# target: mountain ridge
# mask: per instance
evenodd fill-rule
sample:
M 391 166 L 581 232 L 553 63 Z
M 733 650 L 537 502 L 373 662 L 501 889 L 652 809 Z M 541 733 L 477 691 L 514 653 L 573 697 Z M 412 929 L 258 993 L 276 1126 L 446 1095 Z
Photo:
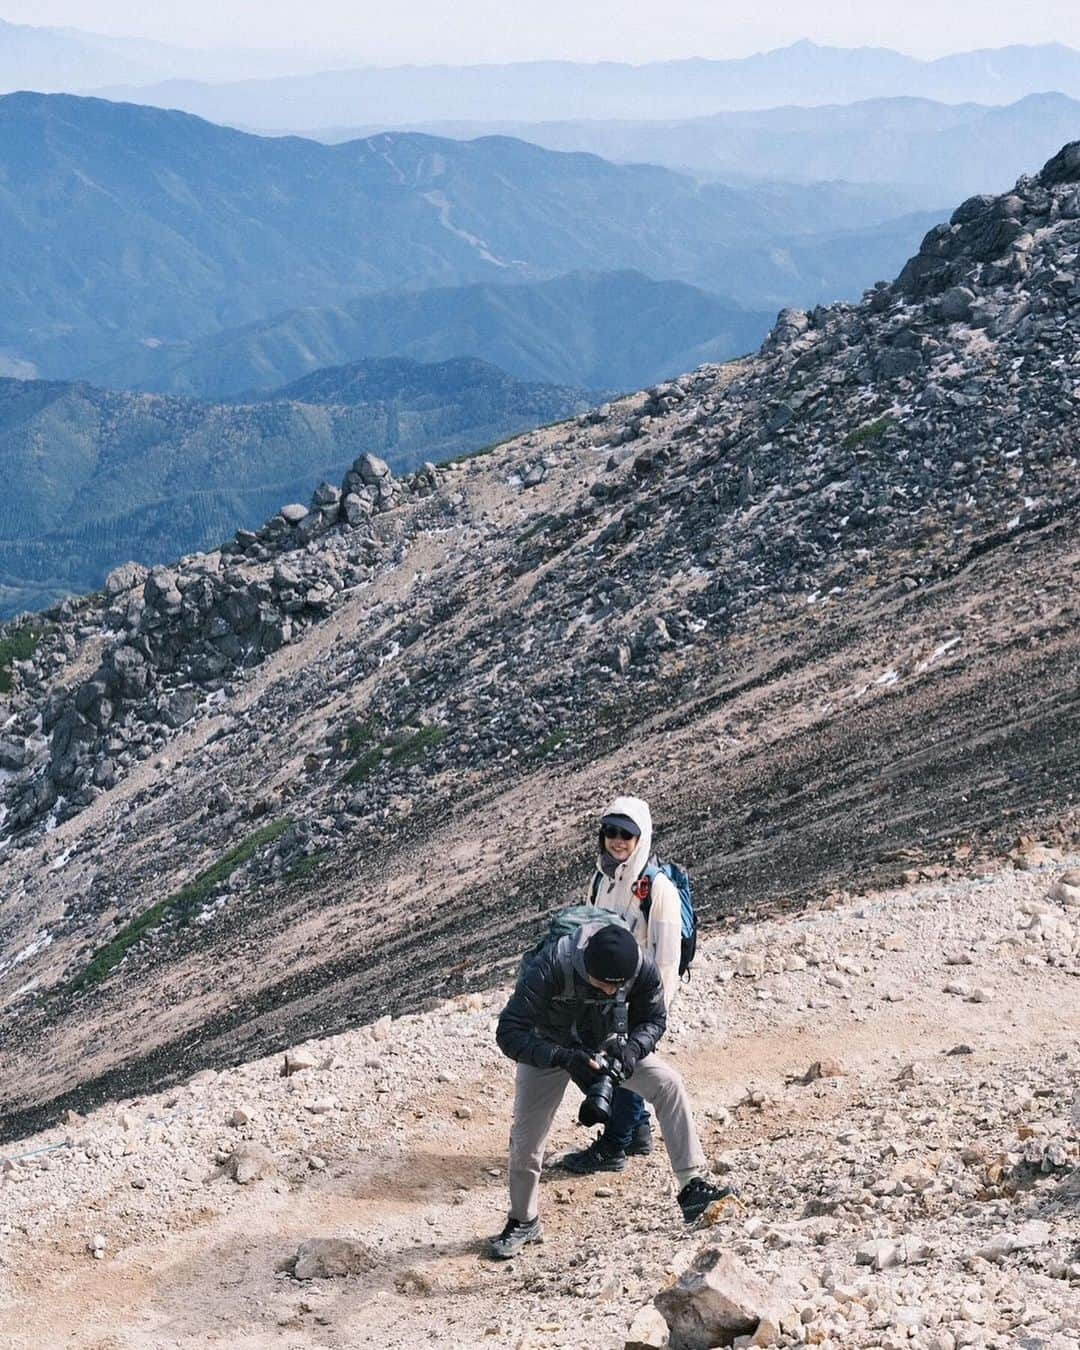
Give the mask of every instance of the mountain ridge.
M 814 252 L 816 236 L 804 234 L 805 207 L 822 192 L 800 189 L 758 200 L 752 191 L 696 182 L 655 166 L 617 166 L 590 155 L 560 154 L 500 137 L 467 143 L 391 134 L 331 147 L 298 138 L 264 138 L 213 125 L 187 114 L 61 95 L 24 95 L 0 97 L 0 168 L 8 185 L 0 195 L 0 223 L 7 245 L 0 261 L 0 355 L 13 370 L 57 378 L 79 377 L 142 344 L 152 346 L 236 327 L 300 305 L 338 304 L 344 295 L 493 281 L 545 279 L 574 270 L 634 269 L 661 279 L 716 286 L 758 308 L 846 293 L 899 265 L 930 216 L 853 231 L 844 258 Z M 818 222 L 849 224 L 843 204 Z
M 520 379 L 625 390 L 678 373 L 680 360 L 691 365 L 741 355 L 760 343 L 773 314 L 741 309 L 727 299 L 679 282 L 662 282 L 630 272 L 572 273 L 541 282 L 516 284 L 476 283 L 469 286 L 358 296 L 324 308 L 302 307 L 192 342 L 169 344 L 124 355 L 97 370 L 99 383 L 207 397 L 234 397 L 238 391 L 272 389 L 317 368 L 398 355 L 431 362 L 468 354 L 490 361 Z
M 704 174 L 734 183 L 776 178 L 794 182 L 838 180 L 908 188 L 907 208 L 940 206 L 943 201 L 981 191 L 1003 191 L 1031 161 L 1032 153 L 1049 156 L 1077 126 L 1080 103 L 1059 93 L 1032 93 L 1009 105 L 947 104 L 911 96 L 873 99 L 811 108 L 790 105 L 752 112 L 720 112 L 681 121 L 600 121 L 403 123 L 398 128 L 464 139 L 495 133 L 513 136 L 557 150 L 586 150 L 616 162 L 652 162 L 683 173 Z M 327 129 L 313 134 L 331 144 L 389 127 Z
M 480 66 L 368 67 L 277 81 L 251 80 L 215 87 L 174 80 L 158 87 L 122 87 L 92 91 L 104 96 L 187 108 L 216 121 L 265 128 L 279 125 L 283 105 L 301 130 L 367 121 L 448 118 L 545 120 L 552 115 L 632 117 L 648 106 L 656 116 L 694 116 L 723 109 L 771 107 L 784 102 L 814 105 L 876 96 L 885 93 L 937 97 L 946 102 L 981 101 L 1010 102 L 1029 93 L 1055 88 L 1080 98 L 1080 53 L 1059 43 L 974 50 L 925 61 L 885 48 L 837 48 L 806 41 L 728 61 L 696 58 L 641 64 L 540 61 Z

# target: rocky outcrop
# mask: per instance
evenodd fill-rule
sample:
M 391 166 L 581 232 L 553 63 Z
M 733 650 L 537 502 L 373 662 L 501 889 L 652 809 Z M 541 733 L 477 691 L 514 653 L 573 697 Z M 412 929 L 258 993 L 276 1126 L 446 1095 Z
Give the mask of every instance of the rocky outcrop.
M 96 613 L 108 643 L 96 671 L 73 689 L 54 695 L 40 713 L 38 730 L 49 738 L 46 753 L 28 739 L 7 741 L 4 766 L 22 778 L 11 797 L 9 825 L 22 831 L 49 812 L 58 820 L 72 815 L 114 784 L 132 763 L 163 747 L 168 738 L 205 711 L 215 691 L 294 639 L 333 610 L 340 596 L 368 580 L 381 549 L 370 528 L 371 517 L 390 509 L 401 499 L 402 489 L 383 460 L 366 453 L 357 459 L 339 488 L 324 482 L 316 488 L 310 507 L 286 505 L 256 533 L 242 531 L 219 552 L 193 556 L 172 567 L 123 564 L 106 577 L 103 608 Z M 430 492 L 435 474 L 427 467 L 416 477 L 415 492 Z M 33 691 L 37 671 L 23 672 L 27 692 Z M 325 547 L 312 552 L 308 546 L 333 532 Z

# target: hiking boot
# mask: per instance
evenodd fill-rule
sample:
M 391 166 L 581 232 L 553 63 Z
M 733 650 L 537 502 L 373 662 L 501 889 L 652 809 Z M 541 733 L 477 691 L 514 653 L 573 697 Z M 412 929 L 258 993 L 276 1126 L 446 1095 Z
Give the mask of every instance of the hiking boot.
M 690 1224 L 700 1217 L 711 1204 L 718 1200 L 735 1195 L 734 1189 L 727 1186 L 717 1186 L 701 1177 L 694 1177 L 679 1191 L 677 1199 L 685 1221 Z
M 625 1151 L 627 1157 L 650 1155 L 654 1149 L 654 1144 L 651 1127 L 649 1121 L 644 1121 L 636 1127 Z
M 626 1152 L 620 1148 L 613 1149 L 608 1146 L 601 1135 L 596 1137 L 587 1148 L 569 1153 L 561 1159 L 560 1166 L 571 1173 L 583 1175 L 599 1172 L 620 1172 L 626 1168 Z
M 530 1221 L 519 1221 L 509 1218 L 502 1232 L 489 1240 L 489 1254 L 493 1259 L 504 1260 L 513 1258 L 526 1244 L 543 1241 L 542 1229 L 538 1217 Z

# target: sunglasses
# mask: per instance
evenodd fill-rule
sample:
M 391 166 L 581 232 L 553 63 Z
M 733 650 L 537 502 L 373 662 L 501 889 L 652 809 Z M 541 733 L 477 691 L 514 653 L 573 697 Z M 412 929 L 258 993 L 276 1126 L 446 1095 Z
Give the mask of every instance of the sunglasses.
M 635 840 L 638 836 L 620 827 L 604 826 L 600 829 L 604 839 L 616 839 L 624 841 Z

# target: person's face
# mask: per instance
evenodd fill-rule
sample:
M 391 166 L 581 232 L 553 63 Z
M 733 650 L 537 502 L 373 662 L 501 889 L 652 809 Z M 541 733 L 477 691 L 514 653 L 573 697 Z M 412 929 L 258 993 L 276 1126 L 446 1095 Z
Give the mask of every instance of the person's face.
M 585 974 L 590 985 L 599 990 L 609 997 L 613 997 L 621 987 L 622 982 L 615 982 L 602 980 L 590 974 Z
M 602 830 L 605 849 L 611 857 L 620 863 L 625 862 L 631 856 L 638 842 L 638 837 L 616 827 L 604 826 Z

